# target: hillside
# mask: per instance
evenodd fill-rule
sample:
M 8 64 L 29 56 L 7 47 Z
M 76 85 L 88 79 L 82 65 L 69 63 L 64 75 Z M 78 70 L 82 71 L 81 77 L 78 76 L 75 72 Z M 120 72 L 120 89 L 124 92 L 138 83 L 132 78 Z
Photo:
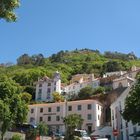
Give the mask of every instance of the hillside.
M 0 69 L 1 77 L 3 76 L 7 76 L 12 78 L 13 79 L 22 86 L 24 91 L 26 91 L 30 93 L 34 96 L 34 84 L 37 80 L 45 75 L 51 77 L 54 72 L 58 70 L 61 74 L 62 80 L 62 82 L 67 83 L 68 83 L 72 75 L 80 73 L 94 73 L 96 77 L 100 77 L 103 73 L 111 71 L 129 70 L 130 69 L 132 65 L 140 66 L 140 60 L 132 53 L 126 54 L 115 52 L 106 52 L 102 54 L 97 50 L 81 49 L 83 50 L 65 51 L 61 51 L 47 58 L 46 58 L 41 54 L 30 56 L 27 54 L 25 54 L 21 56 L 17 59 L 17 64 L 15 65 L 1 65 Z

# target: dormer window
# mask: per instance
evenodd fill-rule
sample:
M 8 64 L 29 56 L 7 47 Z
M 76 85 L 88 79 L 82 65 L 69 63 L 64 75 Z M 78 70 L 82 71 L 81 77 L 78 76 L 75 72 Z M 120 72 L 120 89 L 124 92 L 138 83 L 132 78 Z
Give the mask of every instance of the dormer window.
M 42 87 L 42 84 L 39 84 L 39 87 Z
M 120 82 L 118 86 L 118 88 L 122 88 L 123 86 L 121 82 Z
M 47 93 L 51 93 L 51 89 L 49 87 L 47 90 Z
M 51 86 L 51 83 L 48 83 L 48 86 Z

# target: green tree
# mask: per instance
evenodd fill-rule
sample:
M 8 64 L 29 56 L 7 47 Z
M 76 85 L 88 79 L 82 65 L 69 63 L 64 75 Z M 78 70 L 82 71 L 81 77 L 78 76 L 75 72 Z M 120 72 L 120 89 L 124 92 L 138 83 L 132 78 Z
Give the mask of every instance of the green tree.
M 27 65 L 32 63 L 31 57 L 27 54 L 24 54 L 20 56 L 17 60 L 17 65 Z
M 1 136 L 2 140 L 3 140 L 3 137 L 8 127 L 10 127 L 11 123 L 10 124 L 11 120 L 11 114 L 10 110 L 9 105 L 8 106 L 5 102 L 4 104 L 4 101 L 0 100 L 0 117 L 1 131 Z
M 14 10 L 18 7 L 19 7 L 20 3 L 19 0 L 1 0 L 0 3 L 0 18 L 2 18 L 8 21 L 16 21 L 17 18 L 15 12 L 14 14 Z
M 64 101 L 64 97 L 61 95 L 59 94 L 61 93 L 55 92 L 51 95 L 53 95 L 53 101 L 56 102 Z
M 48 133 L 48 126 L 44 123 L 42 122 L 38 124 L 36 129 L 31 129 L 27 132 L 26 137 L 27 140 L 35 140 L 37 136 L 42 136 L 42 140 L 44 135 L 45 137 Z
M 140 77 L 139 77 L 136 84 L 133 86 L 129 94 L 126 99 L 125 104 L 125 108 L 122 113 L 124 119 L 129 122 L 130 121 L 135 124 L 138 123 L 140 124 L 140 110 L 139 112 L 140 108 Z
M 13 135 L 11 140 L 22 140 L 21 136 L 18 134 L 14 134 L 16 135 Z
M 105 88 L 100 86 L 98 87 L 93 90 L 93 94 L 105 93 L 103 92 L 105 92 Z
M 25 93 L 21 93 L 20 96 L 22 100 L 23 101 L 24 101 L 29 104 L 32 98 L 32 95 L 28 93 L 24 92 Z
M 40 136 L 46 136 L 48 133 L 48 127 L 45 123 L 41 122 L 43 123 L 39 123 L 37 127 L 38 132 Z
M 34 65 L 41 66 L 45 64 L 45 59 L 43 55 L 44 54 L 37 54 L 39 55 L 34 55 L 31 57 L 32 61 L 33 66 Z
M 21 124 L 26 121 L 26 119 L 28 111 L 28 107 L 26 101 L 22 99 L 20 94 L 22 91 L 19 85 L 14 82 L 13 80 L 6 78 L 4 78 L 4 81 L 0 81 L 0 117 L 1 115 L 0 122 L 1 123 L 0 127 L 2 139 L 3 140 L 3 137 L 8 128 L 9 128 L 13 125 L 17 123 Z
M 121 63 L 120 63 L 117 61 L 111 61 L 113 60 L 109 61 L 103 65 L 103 73 L 106 72 L 111 72 L 118 71 L 122 70 L 122 66 Z
M 26 120 L 28 112 L 28 105 L 25 100 L 23 100 L 20 94 L 16 95 L 13 95 L 9 102 L 10 102 L 10 109 L 12 116 L 12 118 L 11 118 L 13 122 L 13 124 L 21 124 L 25 122 L 26 122 Z
M 82 126 L 83 120 L 84 119 L 80 118 L 82 117 L 77 114 L 72 114 L 70 115 L 69 115 L 64 118 L 64 122 L 66 127 L 66 135 L 65 140 L 70 140 L 74 139 L 74 130 L 80 128 Z
M 89 99 L 91 96 L 93 92 L 93 88 L 89 86 L 86 87 L 81 89 L 78 94 L 78 99 L 82 99 L 81 100 L 85 99 Z

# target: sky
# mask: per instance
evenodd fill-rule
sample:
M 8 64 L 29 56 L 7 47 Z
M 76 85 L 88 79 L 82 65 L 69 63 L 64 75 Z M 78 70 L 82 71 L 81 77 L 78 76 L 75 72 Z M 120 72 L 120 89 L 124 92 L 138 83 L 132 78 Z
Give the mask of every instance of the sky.
M 16 64 L 16 59 L 23 54 L 26 53 L 30 55 L 42 53 L 46 57 L 61 50 L 70 50 L 86 48 L 93 49 L 97 49 L 102 52 L 107 51 L 116 51 L 125 53 L 134 52 L 139 58 L 140 56 L 140 0 L 21 0 L 21 5 L 16 11 L 18 18 L 17 22 L 13 23 L 9 23 L 4 20 L 0 19 L 0 63 L 12 62 Z

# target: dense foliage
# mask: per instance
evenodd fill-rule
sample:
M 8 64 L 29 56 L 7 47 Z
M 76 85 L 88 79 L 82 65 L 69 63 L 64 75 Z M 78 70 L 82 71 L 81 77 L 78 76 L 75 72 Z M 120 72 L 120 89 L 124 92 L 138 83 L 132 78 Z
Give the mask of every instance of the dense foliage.
M 22 140 L 21 136 L 17 134 L 13 135 L 11 140 Z
M 31 98 L 31 96 L 28 97 L 28 94 L 26 93 L 23 94 L 28 98 L 23 98 L 22 92 L 22 88 L 16 83 L 11 79 L 6 77 L 7 76 L 1 76 L 0 79 L 0 124 L 1 136 L 2 140 L 5 133 L 10 127 L 16 124 L 21 124 L 26 121 L 26 119 L 28 112 L 28 105 L 29 101 Z
M 45 123 L 41 122 L 37 125 L 37 127 L 36 128 L 32 128 L 28 131 L 27 131 L 26 135 L 26 139 L 29 140 L 36 140 L 36 138 L 41 136 L 43 140 L 43 136 L 46 136 L 48 134 L 48 130 L 49 130 L 47 125 Z
M 18 1 L 20 0 L 1 0 L 0 3 L 0 18 L 2 18 L 8 21 L 16 21 L 17 18 L 15 13 L 14 12 L 15 8 L 19 7 L 20 2 Z
M 38 124 L 37 129 L 40 136 L 47 136 L 48 132 L 48 126 L 44 123 L 42 122 Z
M 66 133 L 65 140 L 70 140 L 74 139 L 74 130 L 80 128 L 82 126 L 83 120 L 80 115 L 76 114 L 72 114 L 70 115 L 69 115 L 64 118 L 64 122 L 66 127 Z
M 118 52 L 112 52 L 109 51 L 105 52 L 104 56 L 107 58 L 115 59 L 128 60 L 134 60 L 138 58 L 136 56 L 133 52 L 126 54 Z
M 53 94 L 53 102 L 63 102 L 64 101 L 64 97 L 61 95 L 59 94 L 61 93 L 55 92 Z
M 125 120 L 129 122 L 130 121 L 132 121 L 133 124 L 139 123 L 140 125 L 140 77 L 139 77 L 136 84 L 133 86 L 128 97 L 126 98 L 125 105 L 125 109 L 124 109 L 122 114 Z
M 131 53 L 127 54 L 109 52 L 109 53 L 102 54 L 97 50 L 91 50 L 87 49 L 77 50 L 77 49 L 73 51 L 61 51 L 56 54 L 54 54 L 48 58 L 46 58 L 41 54 L 34 55 L 30 56 L 28 54 L 24 54 L 18 58 L 17 59 L 17 65 L 13 65 L 12 63 L 1 64 L 0 67 L 0 73 L 9 77 L 13 79 L 14 81 L 22 86 L 24 91 L 30 93 L 34 100 L 35 86 L 35 82 L 39 79 L 37 78 L 41 78 L 46 75 L 49 77 L 52 77 L 53 73 L 58 70 L 60 72 L 62 81 L 63 83 L 68 84 L 70 79 L 71 79 L 72 75 L 77 74 L 85 73 L 89 74 L 90 73 L 94 73 L 95 77 L 97 77 L 102 76 L 105 72 L 116 71 L 124 70 L 128 70 L 130 69 L 132 65 L 140 66 L 140 62 L 135 55 Z M 122 59 L 124 55 L 125 59 Z M 111 57 L 109 56 L 112 55 Z M 133 55 L 133 60 L 132 58 Z
M 73 94 L 69 96 L 71 97 L 68 97 L 68 100 L 78 100 L 93 99 L 95 97 L 100 96 L 101 98 L 102 95 L 106 95 L 103 93 L 106 93 L 112 90 L 112 88 L 108 87 L 102 87 L 100 86 L 96 88 L 92 88 L 91 86 L 88 86 L 83 88 L 77 93 L 79 94 Z

